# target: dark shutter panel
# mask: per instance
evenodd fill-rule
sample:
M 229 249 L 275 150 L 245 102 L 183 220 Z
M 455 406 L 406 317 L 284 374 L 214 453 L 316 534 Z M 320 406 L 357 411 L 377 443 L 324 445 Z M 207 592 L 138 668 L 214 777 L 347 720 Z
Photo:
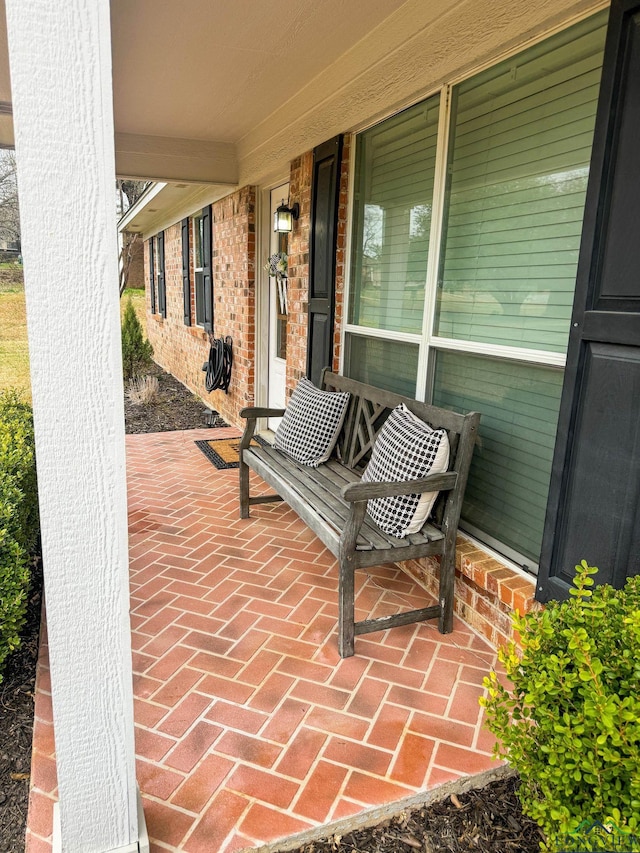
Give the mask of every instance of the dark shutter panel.
M 184 325 L 191 326 L 191 297 L 189 253 L 189 219 L 185 218 L 182 222 L 181 233 L 182 231 L 182 267 L 183 289 L 184 317 Z
M 157 237 L 158 245 L 158 269 L 157 273 L 158 281 L 158 292 L 159 312 L 164 319 L 166 316 L 166 288 L 165 265 L 164 238 L 164 232 L 160 232 Z
M 204 264 L 203 271 L 204 319 L 203 326 L 206 331 L 213 331 L 213 279 L 212 270 L 213 266 L 212 261 L 212 206 L 210 205 L 204 209 L 202 214 L 203 226 L 203 244 Z
M 308 335 L 307 350 L 307 375 L 315 385 L 319 385 L 321 372 L 324 367 L 331 366 L 333 351 L 333 334 L 335 291 L 335 265 L 342 142 L 342 136 L 337 136 L 314 149 L 314 155 L 311 200 L 311 213 Z
M 154 247 L 154 242 L 155 238 L 151 237 L 149 241 L 149 276 L 150 288 L 151 310 L 152 315 L 156 313 L 156 289 L 155 270 Z
M 640 573 L 640 274 L 640 242 L 637 231 L 640 220 L 640 158 L 637 153 L 640 136 L 640 0 L 612 0 L 594 140 L 563 393 L 545 527 L 537 596 L 541 601 L 566 597 L 577 564 L 582 558 L 601 569 L 595 580 L 621 586 L 627 576 Z

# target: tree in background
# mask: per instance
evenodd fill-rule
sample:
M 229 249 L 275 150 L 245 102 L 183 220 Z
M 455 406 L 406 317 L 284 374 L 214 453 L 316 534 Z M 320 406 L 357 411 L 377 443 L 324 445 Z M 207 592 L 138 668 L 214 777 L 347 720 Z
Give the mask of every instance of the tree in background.
M 129 284 L 129 277 L 132 265 L 142 249 L 142 241 L 139 233 L 122 232 L 122 247 L 120 251 L 119 266 L 119 288 L 120 298 Z
M 119 291 L 121 297 L 129 282 L 129 277 L 132 266 L 136 261 L 140 263 L 140 254 L 142 250 L 142 241 L 139 234 L 125 231 L 120 234 L 121 238 L 119 260 Z M 117 215 L 119 219 L 126 213 L 128 209 L 136 203 L 150 185 L 149 181 L 118 179 L 116 183 L 116 199 Z
M 19 252 L 21 243 L 17 182 L 16 175 L 16 164 L 15 151 L 11 149 L 0 149 L 0 242 Z
M 119 218 L 132 206 L 137 202 L 150 184 L 150 181 L 138 180 L 116 179 L 117 203 L 117 214 Z

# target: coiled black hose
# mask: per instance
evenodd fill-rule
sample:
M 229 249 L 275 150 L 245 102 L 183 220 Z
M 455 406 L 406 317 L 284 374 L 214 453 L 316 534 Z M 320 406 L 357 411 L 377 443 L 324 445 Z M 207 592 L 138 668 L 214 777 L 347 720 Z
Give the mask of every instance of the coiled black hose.
M 229 335 L 223 339 L 219 339 L 211 338 L 211 345 L 208 360 L 203 366 L 203 371 L 206 371 L 205 382 L 205 388 L 209 392 L 219 389 L 228 394 L 231 377 L 233 360 L 232 339 Z

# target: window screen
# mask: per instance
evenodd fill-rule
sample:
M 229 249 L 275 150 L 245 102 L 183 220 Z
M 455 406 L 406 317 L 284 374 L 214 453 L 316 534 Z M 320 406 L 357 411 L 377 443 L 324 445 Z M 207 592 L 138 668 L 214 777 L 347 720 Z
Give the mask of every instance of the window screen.
M 564 353 L 567 345 L 603 51 L 604 29 L 599 15 L 467 81 L 454 89 L 445 229 L 442 251 L 435 331 L 438 336 Z
M 416 391 L 416 381 L 419 347 L 416 345 L 357 335 L 348 335 L 346 341 L 345 374 L 353 379 L 406 396 L 415 397 Z
M 474 453 L 462 513 L 462 524 L 491 544 L 500 543 L 537 564 L 540 550 L 563 377 L 563 370 L 450 352 L 439 352 L 436 359 L 434 404 L 459 411 L 478 411 L 482 413 L 478 441 Z
M 437 95 L 358 136 L 354 235 L 356 241 L 352 279 L 354 287 L 351 302 L 350 323 L 371 328 L 421 333 L 422 325 L 434 179 L 439 108 L 440 99 Z

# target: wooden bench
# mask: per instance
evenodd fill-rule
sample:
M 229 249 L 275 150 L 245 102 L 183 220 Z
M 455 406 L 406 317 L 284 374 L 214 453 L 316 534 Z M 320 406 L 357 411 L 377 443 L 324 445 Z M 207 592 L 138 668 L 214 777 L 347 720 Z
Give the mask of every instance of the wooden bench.
M 351 392 L 351 399 L 332 459 L 316 468 L 302 465 L 271 446 L 250 446 L 258 418 L 283 416 L 284 409 L 244 408 L 239 414 L 247 422 L 240 446 L 240 518 L 248 518 L 250 505 L 285 500 L 315 533 L 339 561 L 339 653 L 343 658 L 354 654 L 354 636 L 437 617 L 441 634 L 452 631 L 456 537 L 462 502 L 480 416 L 476 413 L 462 415 L 370 386 L 324 370 L 321 389 Z M 449 471 L 402 483 L 361 483 L 360 478 L 377 435 L 391 409 L 403 402 L 417 416 L 433 427 L 447 429 L 451 448 Z M 356 569 L 419 558 L 440 555 L 439 604 L 390 616 L 354 622 L 354 573 Z M 366 514 L 368 498 L 428 492 L 440 490 L 434 510 L 421 531 L 401 539 L 383 533 Z M 249 493 L 249 469 L 253 470 L 275 490 L 276 494 L 251 497 Z

